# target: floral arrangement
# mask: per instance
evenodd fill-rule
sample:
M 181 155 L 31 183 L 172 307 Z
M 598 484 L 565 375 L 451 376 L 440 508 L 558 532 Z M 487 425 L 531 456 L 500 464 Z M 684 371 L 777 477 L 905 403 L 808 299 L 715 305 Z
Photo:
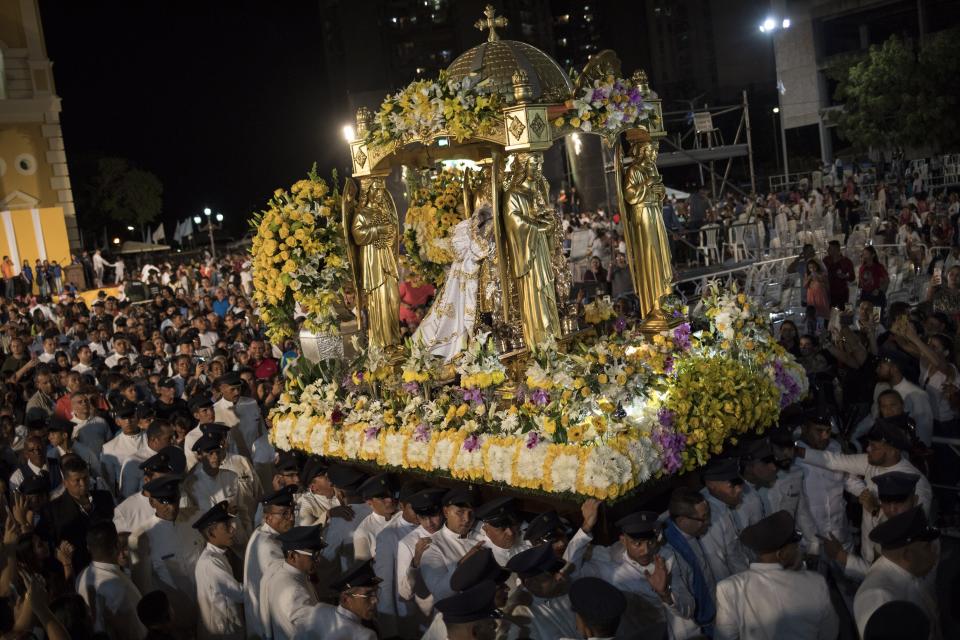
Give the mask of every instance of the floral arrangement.
M 414 81 L 396 94 L 387 97 L 383 102 L 365 139 L 366 143 L 381 145 L 410 138 L 426 138 L 439 134 L 449 135 L 459 142 L 472 136 L 492 133 L 501 122 L 502 97 L 496 91 L 487 91 L 470 77 L 457 81 L 448 78 L 445 71 L 441 71 L 438 79 Z
M 456 169 L 445 169 L 438 172 L 431 178 L 429 186 L 417 187 L 413 191 L 404 220 L 403 242 L 407 264 L 411 272 L 424 281 L 438 287 L 443 283 L 446 274 L 445 267 L 453 261 L 453 253 L 449 240 L 455 225 L 464 219 L 464 211 L 462 195 L 462 173 Z
M 614 318 L 616 313 L 608 296 L 597 297 L 593 302 L 584 305 L 584 316 L 587 323 L 594 325 L 599 325 Z
M 333 188 L 317 175 L 315 164 L 307 178 L 294 183 L 289 190 L 277 189 L 263 211 L 254 215 L 251 225 L 256 232 L 251 248 L 254 298 L 271 341 L 279 343 L 296 333 L 295 316 L 299 311 L 306 316 L 305 328 L 316 333 L 338 333 L 340 324 L 334 304 L 342 300 L 343 287 L 350 277 L 349 267 L 341 224 L 340 196 L 335 172 L 332 180 Z
M 601 80 L 595 80 L 592 86 L 584 87 L 581 95 L 566 101 L 567 111 L 553 121 L 556 128 L 567 126 L 586 132 L 611 133 L 624 129 L 648 124 L 655 113 L 653 105 L 645 101 L 643 92 L 630 79 L 615 78 L 612 74 Z
M 299 448 L 321 455 L 365 461 L 382 466 L 418 470 L 474 482 L 501 483 L 522 490 L 610 498 L 623 496 L 648 480 L 697 468 L 743 434 L 766 429 L 778 419 L 782 405 L 800 399 L 807 390 L 801 367 L 764 332 L 762 316 L 746 314 L 750 300 L 716 286 L 703 304 L 707 327 L 695 332 L 687 322 L 651 338 L 625 329 L 561 351 L 549 343 L 532 356 L 522 374 L 512 381 L 487 335 L 479 336 L 457 360 L 454 384 L 439 384 L 449 373 L 429 355 L 414 350 L 403 364 L 394 368 L 378 353 L 367 353 L 342 382 L 323 382 L 305 386 L 297 398 L 285 396 L 273 415 L 272 441 L 280 449 Z M 753 342 L 752 348 L 729 349 L 726 317 L 737 307 L 731 342 Z

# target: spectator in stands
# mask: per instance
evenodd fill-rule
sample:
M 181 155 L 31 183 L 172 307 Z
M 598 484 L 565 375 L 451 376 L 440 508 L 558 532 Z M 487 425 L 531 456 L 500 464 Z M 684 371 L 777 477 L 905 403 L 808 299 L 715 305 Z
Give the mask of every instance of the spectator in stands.
M 868 245 L 863 248 L 858 281 L 860 292 L 860 300 L 868 300 L 882 310 L 886 305 L 886 291 L 889 284 L 889 276 L 884 266 L 880 263 L 876 249 L 872 245 Z
M 828 243 L 827 255 L 823 261 L 828 277 L 830 306 L 842 309 L 849 301 L 849 283 L 854 282 L 856 278 L 854 265 L 850 259 L 842 255 L 840 242 L 833 240 Z

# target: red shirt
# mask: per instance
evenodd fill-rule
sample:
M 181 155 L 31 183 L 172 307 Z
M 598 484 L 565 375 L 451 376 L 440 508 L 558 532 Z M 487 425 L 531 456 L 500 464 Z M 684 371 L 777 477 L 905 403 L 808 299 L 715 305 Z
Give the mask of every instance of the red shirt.
M 859 286 L 862 291 L 869 292 L 879 288 L 881 283 L 888 278 L 887 272 L 883 265 L 876 262 L 869 266 L 862 264 L 859 271 Z
M 851 260 L 842 255 L 834 262 L 829 255 L 822 259 L 828 273 L 829 289 L 832 297 L 842 297 L 848 295 L 848 282 L 853 281 L 855 272 L 854 266 Z
M 279 370 L 277 362 L 275 359 L 267 357 L 260 361 L 260 362 L 253 366 L 253 371 L 256 379 L 260 380 L 270 378 L 277 374 Z

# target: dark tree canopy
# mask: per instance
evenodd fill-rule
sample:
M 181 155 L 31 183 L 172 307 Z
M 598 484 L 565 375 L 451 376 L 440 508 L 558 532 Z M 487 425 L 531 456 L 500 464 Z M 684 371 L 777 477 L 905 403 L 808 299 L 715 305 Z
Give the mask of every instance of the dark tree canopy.
M 113 157 L 102 157 L 85 161 L 78 182 L 77 195 L 78 213 L 85 226 L 92 229 L 101 227 L 106 220 L 136 226 L 153 221 L 161 214 L 163 186 L 156 174 L 132 166 L 127 159 Z

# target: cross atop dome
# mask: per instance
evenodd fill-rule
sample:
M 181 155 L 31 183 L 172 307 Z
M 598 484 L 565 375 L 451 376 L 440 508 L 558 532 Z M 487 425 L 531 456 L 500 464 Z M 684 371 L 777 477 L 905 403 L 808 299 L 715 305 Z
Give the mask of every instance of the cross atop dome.
M 495 8 L 491 5 L 486 5 L 484 12 L 485 18 L 477 21 L 474 26 L 481 31 L 489 29 L 488 42 L 500 40 L 495 28 L 506 28 L 508 24 L 507 18 L 503 16 L 495 16 Z

